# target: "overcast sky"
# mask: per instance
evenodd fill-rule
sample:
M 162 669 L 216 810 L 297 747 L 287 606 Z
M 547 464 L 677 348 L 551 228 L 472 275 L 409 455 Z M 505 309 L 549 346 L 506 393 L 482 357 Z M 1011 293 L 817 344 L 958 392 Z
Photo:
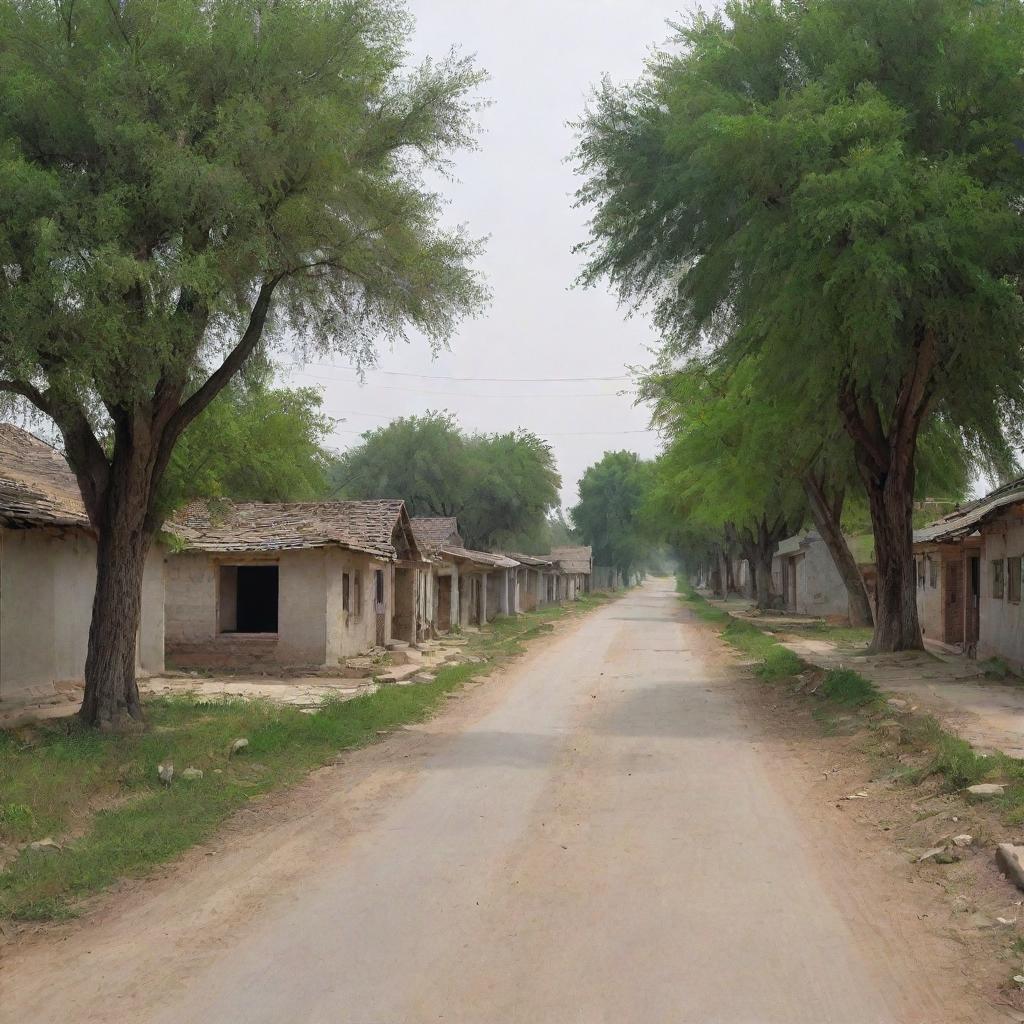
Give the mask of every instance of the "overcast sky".
M 493 302 L 481 318 L 465 323 L 446 351 L 434 359 L 423 342 L 380 354 L 380 372 L 371 371 L 363 387 L 352 372 L 323 365 L 310 366 L 292 381 L 323 386 L 326 412 L 346 419 L 331 440 L 340 449 L 358 442 L 358 434 L 398 417 L 440 408 L 454 412 L 465 429 L 492 432 L 525 427 L 552 443 L 563 478 L 563 501 L 567 507 L 575 501 L 577 480 L 607 450 L 628 449 L 647 457 L 657 453 L 657 436 L 647 431 L 647 411 L 633 406 L 624 367 L 649 362 L 654 336 L 644 318 L 628 319 L 605 289 L 583 291 L 571 287 L 580 262 L 570 249 L 585 237 L 585 215 L 571 206 L 577 179 L 565 159 L 574 145 L 568 122 L 579 117 L 590 88 L 606 72 L 619 82 L 637 77 L 650 47 L 668 38 L 666 22 L 680 11 L 680 0 L 408 0 L 417 20 L 416 54 L 443 57 L 451 46 L 474 56 L 491 77 L 481 92 L 493 104 L 481 114 L 480 150 L 458 156 L 448 216 L 489 241 L 480 265 L 493 292 Z M 532 384 L 482 378 L 620 377 L 609 381 L 570 381 Z

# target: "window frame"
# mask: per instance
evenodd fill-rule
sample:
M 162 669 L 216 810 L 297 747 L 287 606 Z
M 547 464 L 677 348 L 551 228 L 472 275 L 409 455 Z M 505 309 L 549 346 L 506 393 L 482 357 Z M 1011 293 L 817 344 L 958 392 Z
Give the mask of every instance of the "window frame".
M 1006 593 L 1006 558 L 990 559 L 990 568 L 992 575 L 992 600 L 1004 600 Z
M 1021 604 L 1022 576 L 1022 561 L 1021 556 L 1007 557 L 1006 573 L 1007 581 L 1007 599 L 1011 604 Z

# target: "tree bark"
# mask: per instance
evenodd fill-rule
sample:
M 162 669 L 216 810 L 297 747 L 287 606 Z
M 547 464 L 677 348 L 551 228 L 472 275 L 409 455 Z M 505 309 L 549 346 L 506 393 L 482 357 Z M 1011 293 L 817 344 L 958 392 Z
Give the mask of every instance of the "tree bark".
M 887 428 L 874 397 L 862 395 L 848 380 L 841 381 L 839 406 L 847 430 L 853 440 L 858 469 L 866 489 L 873 528 L 877 568 L 877 612 L 871 650 L 872 654 L 924 649 L 919 622 L 913 552 L 913 503 L 917 439 L 931 399 L 937 355 L 937 341 L 932 330 L 923 327 L 915 335 L 910 362 L 901 380 Z
M 728 593 L 728 560 L 724 550 L 719 544 L 716 548 L 716 556 L 718 568 L 718 586 L 714 588 L 715 596 L 721 599 L 727 599 Z
M 744 527 L 741 531 L 731 525 L 731 532 L 750 568 L 752 587 L 752 596 L 759 610 L 766 611 L 776 609 L 779 604 L 779 596 L 773 588 L 772 564 L 779 542 L 790 532 L 788 524 L 780 517 L 770 524 L 764 513 L 754 527 Z
M 826 493 L 825 480 L 809 471 L 803 478 L 803 487 L 808 500 L 812 519 L 830 554 L 848 595 L 850 625 L 856 627 L 870 627 L 874 625 L 874 618 L 868 593 L 862 575 L 841 528 L 841 519 L 844 500 L 843 492 L 839 491 L 830 502 Z
M 913 550 L 913 486 L 914 472 L 912 458 L 906 453 L 893 452 L 893 470 L 882 483 L 869 479 L 867 487 L 874 536 L 877 571 L 877 615 L 874 634 L 870 650 L 874 653 L 882 653 L 923 649 L 923 640 L 919 621 Z

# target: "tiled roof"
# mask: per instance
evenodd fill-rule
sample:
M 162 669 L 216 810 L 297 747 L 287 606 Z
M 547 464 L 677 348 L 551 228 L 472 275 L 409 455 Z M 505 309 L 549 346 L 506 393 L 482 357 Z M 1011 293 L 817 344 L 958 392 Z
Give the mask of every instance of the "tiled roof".
M 958 540 L 973 532 L 986 520 L 994 516 L 1008 506 L 1024 502 L 1024 478 L 1019 478 L 993 491 L 984 497 L 974 501 L 915 532 L 913 538 L 915 543 L 927 543 Z
M 411 523 L 420 551 L 431 556 L 447 543 L 461 546 L 461 539 L 458 532 L 458 523 L 456 517 L 412 517 Z
M 592 549 L 588 546 L 565 546 L 551 549 L 550 557 L 562 571 L 570 573 L 590 574 L 592 567 Z
M 527 555 L 510 551 L 507 556 L 514 559 L 523 565 L 533 568 L 552 567 L 553 563 L 551 556 L 543 556 Z
M 76 478 L 62 455 L 55 449 L 28 432 L 10 424 L 0 422 L 0 524 L 17 525 L 44 525 L 90 527 Z
M 392 539 L 403 518 L 408 521 L 402 500 L 376 500 L 370 501 L 297 502 L 291 503 L 217 503 L 195 502 L 170 519 L 165 529 L 180 539 L 188 549 L 212 552 L 255 552 L 324 547 L 334 545 L 384 558 L 394 558 L 398 555 Z
M 449 557 L 470 562 L 486 568 L 512 568 L 520 564 L 515 560 L 503 555 L 467 549 L 458 546 L 444 545 L 441 549 L 441 553 Z

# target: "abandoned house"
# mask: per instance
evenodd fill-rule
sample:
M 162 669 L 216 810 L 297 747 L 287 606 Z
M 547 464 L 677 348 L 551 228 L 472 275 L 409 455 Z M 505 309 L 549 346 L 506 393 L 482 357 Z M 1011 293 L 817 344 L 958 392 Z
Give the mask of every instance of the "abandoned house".
M 410 522 L 422 557 L 429 563 L 429 568 L 421 574 L 419 605 L 421 612 L 420 639 L 446 634 L 460 624 L 460 587 L 458 561 L 443 551 L 445 547 L 462 548 L 463 544 L 456 517 L 413 517 Z
M 499 615 L 516 614 L 519 610 L 515 571 L 519 563 L 504 555 L 468 549 L 453 545 L 445 545 L 442 549 L 443 556 L 453 560 L 457 566 L 459 583 L 459 625 L 464 626 L 477 626 L 485 624 Z
M 169 558 L 166 573 L 166 626 L 168 662 L 185 667 L 333 666 L 346 657 L 395 642 L 415 643 L 417 637 L 421 580 L 425 568 L 403 501 L 397 500 L 306 503 L 194 503 L 171 520 L 166 529 L 177 538 L 183 549 Z
M 96 543 L 73 472 L 59 452 L 30 433 L 10 424 L 0 424 L 0 702 L 28 702 L 53 696 L 57 690 L 82 686 L 96 575 Z M 163 551 L 154 544 L 144 571 L 141 621 L 136 654 L 137 669 L 142 675 L 162 672 L 164 654 Z
M 1022 610 L 1022 559 L 1024 555 L 1024 477 L 1006 485 L 915 532 L 914 547 L 919 616 L 925 638 L 949 645 L 982 659 L 998 657 L 1018 670 L 1024 668 L 1024 614 Z
M 593 566 L 592 549 L 588 546 L 554 547 L 549 556 L 558 571 L 555 600 L 576 600 L 580 594 L 589 592 L 591 584 L 591 577 Z
M 519 563 L 519 567 L 516 571 L 520 611 L 531 611 L 556 599 L 548 595 L 557 576 L 557 571 L 550 557 L 528 555 L 509 552 L 508 556 Z
M 849 596 L 827 545 L 816 531 L 811 530 L 793 536 L 780 542 L 772 563 L 773 588 L 781 598 L 782 608 L 789 613 L 819 617 L 836 622 L 849 621 L 850 613 Z M 864 550 L 859 538 L 846 538 L 863 577 L 873 568 L 870 562 L 870 551 Z

